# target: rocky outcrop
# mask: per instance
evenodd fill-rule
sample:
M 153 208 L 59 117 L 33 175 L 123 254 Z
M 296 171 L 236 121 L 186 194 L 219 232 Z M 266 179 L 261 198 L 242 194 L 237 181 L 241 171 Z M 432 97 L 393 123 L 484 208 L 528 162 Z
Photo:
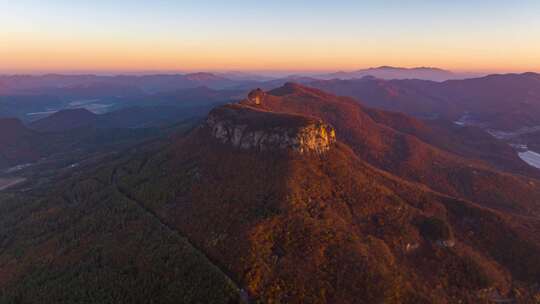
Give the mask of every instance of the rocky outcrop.
M 230 104 L 212 110 L 207 119 L 206 124 L 212 136 L 221 142 L 243 149 L 268 150 L 291 150 L 301 153 L 312 153 L 321 154 L 327 152 L 336 141 L 335 132 L 333 128 L 319 119 L 310 117 L 265 111 L 245 104 Z M 253 102 L 259 99 L 253 97 Z
M 259 105 L 261 105 L 262 104 L 264 99 L 266 96 L 266 94 L 262 89 L 258 88 L 249 93 L 246 100 L 242 103 L 246 104 Z

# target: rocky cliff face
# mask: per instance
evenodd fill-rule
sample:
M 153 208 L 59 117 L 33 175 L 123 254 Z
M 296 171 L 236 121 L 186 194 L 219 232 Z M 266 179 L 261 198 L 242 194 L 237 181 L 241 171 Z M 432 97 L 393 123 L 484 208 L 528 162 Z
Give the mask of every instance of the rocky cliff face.
M 244 104 L 231 104 L 214 109 L 209 115 L 206 121 L 206 125 L 213 137 L 224 143 L 243 149 L 268 150 L 291 150 L 301 153 L 311 153 L 322 154 L 329 150 L 336 140 L 334 128 L 318 119 L 297 115 L 269 112 Z
M 248 94 L 247 99 L 242 102 L 242 103 L 247 104 L 260 105 L 262 104 L 265 97 L 266 97 L 266 93 L 261 89 L 259 88 L 252 91 Z

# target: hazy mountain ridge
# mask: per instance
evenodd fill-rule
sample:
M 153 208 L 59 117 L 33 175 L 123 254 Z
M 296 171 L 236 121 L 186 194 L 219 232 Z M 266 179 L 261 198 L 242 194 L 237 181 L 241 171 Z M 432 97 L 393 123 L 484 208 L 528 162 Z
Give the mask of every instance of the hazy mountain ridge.
M 149 93 L 153 93 L 205 86 L 216 89 L 223 89 L 238 84 L 242 80 L 233 80 L 211 73 L 199 72 L 188 74 L 166 74 L 144 75 L 139 76 L 133 75 L 117 75 L 113 76 L 87 75 L 63 75 L 59 74 L 37 75 L 8 75 L 0 76 L 0 82 L 4 87 L 13 92 L 25 92 L 29 91 L 34 92 L 42 90 L 81 88 L 94 86 L 127 87 L 137 88 Z
M 522 74 L 504 74 L 461 80 L 452 80 L 441 82 L 435 82 L 423 80 L 386 80 L 369 78 L 346 80 L 315 81 L 308 84 L 337 94 L 356 98 L 361 103 L 377 108 L 405 113 L 427 120 L 445 120 L 454 123 L 459 126 L 481 128 L 498 140 L 506 142 L 516 148 L 516 153 L 525 153 L 529 149 L 538 152 L 538 135 L 540 127 L 540 78 L 538 73 L 524 73 Z M 530 161 L 524 158 L 532 166 L 539 168 L 535 161 Z
M 462 75 L 438 68 L 428 67 L 405 68 L 388 66 L 379 66 L 381 67 L 363 69 L 349 72 L 342 71 L 328 74 L 316 75 L 315 78 L 324 79 L 346 79 L 361 78 L 369 76 L 382 79 L 417 79 L 437 81 L 443 81 L 451 79 L 464 78 L 470 77 L 470 75 Z
M 479 78 L 474 78 L 462 80 L 450 80 L 443 82 L 438 82 L 415 80 L 386 80 L 369 78 L 348 80 L 336 80 L 313 82 L 309 85 L 339 94 L 354 97 L 370 106 L 397 111 L 419 116 L 437 116 L 446 118 L 450 120 L 457 120 L 466 113 L 479 117 L 477 123 L 490 124 L 491 127 L 504 130 L 513 129 L 539 123 L 531 118 L 537 111 L 536 107 L 540 104 L 540 79 L 538 74 L 532 73 L 523 74 L 511 74 L 491 75 Z M 524 106 L 529 106 L 533 113 L 528 113 L 531 117 L 520 120 L 516 115 L 526 115 Z

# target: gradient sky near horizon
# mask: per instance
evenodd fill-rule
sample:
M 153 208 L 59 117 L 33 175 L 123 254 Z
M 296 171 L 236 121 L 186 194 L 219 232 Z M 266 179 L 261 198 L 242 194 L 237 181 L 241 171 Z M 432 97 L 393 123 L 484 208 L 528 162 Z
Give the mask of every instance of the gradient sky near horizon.
M 86 1 L 70 0 L 0 0 L 0 72 L 123 71 L 182 71 L 205 70 L 302 71 L 351 70 L 373 66 L 388 65 L 409 67 L 418 66 L 433 66 L 461 71 L 540 71 L 540 0 L 505 1 L 497 0 L 484 1 L 476 0 L 432 1 L 426 0 L 334 1 L 300 0 L 278 1 L 252 1 L 231 0 L 227 1 L 119 0 L 114 1 L 102 0 Z

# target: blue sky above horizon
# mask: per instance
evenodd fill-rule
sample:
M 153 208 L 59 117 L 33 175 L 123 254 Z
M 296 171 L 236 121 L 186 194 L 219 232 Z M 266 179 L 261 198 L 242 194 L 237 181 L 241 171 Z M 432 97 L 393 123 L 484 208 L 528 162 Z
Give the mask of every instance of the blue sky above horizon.
M 540 71 L 540 1 L 481 1 L 477 0 L 437 1 L 417 0 L 405 1 L 390 0 L 374 1 L 308 1 L 302 0 L 280 1 L 130 1 L 122 0 L 112 1 L 22 0 L 14 1 L 0 0 L 0 71 L 70 71 L 235 70 L 281 70 L 300 71 L 349 70 L 382 65 L 405 66 L 432 66 L 461 71 Z

